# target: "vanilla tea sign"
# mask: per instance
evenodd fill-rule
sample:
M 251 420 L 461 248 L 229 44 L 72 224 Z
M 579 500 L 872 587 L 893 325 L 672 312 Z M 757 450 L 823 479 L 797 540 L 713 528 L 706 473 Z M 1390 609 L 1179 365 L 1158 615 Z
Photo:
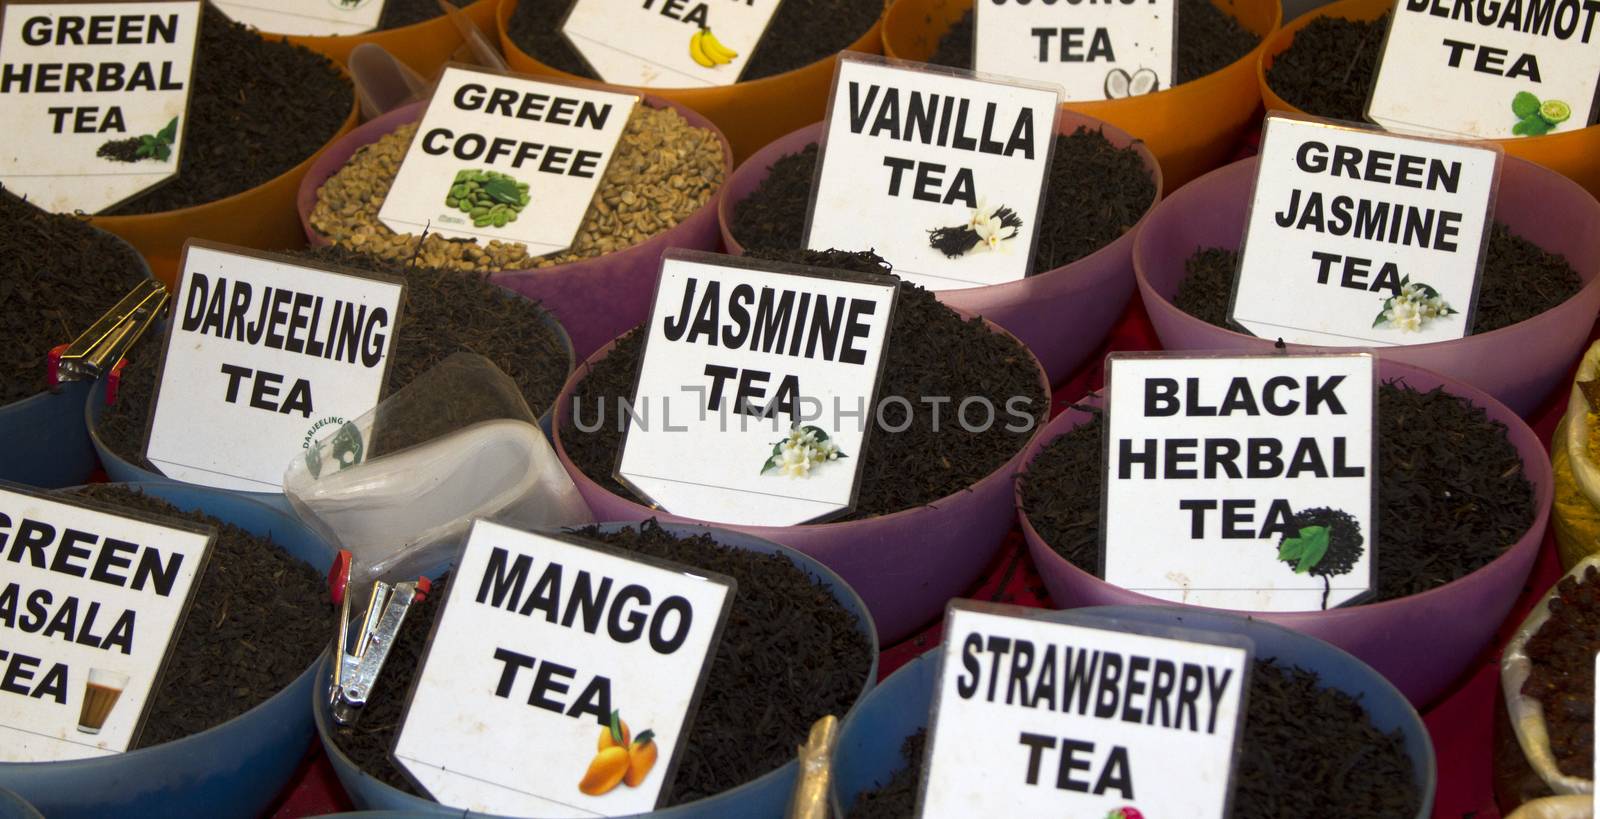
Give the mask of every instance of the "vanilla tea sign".
M 1390 129 L 1481 139 L 1533 136 L 1578 130 L 1596 122 L 1600 112 L 1600 4 L 1591 0 L 1496 0 L 1473 3 L 1450 0 L 1401 0 L 1393 7 L 1388 37 L 1379 62 L 1367 113 L 1368 118 Z
M 977 71 L 1059 84 L 1067 101 L 1117 99 L 1144 95 L 1174 86 L 1176 73 L 1176 0 L 1117 0 L 1099 3 L 1092 0 L 981 0 L 973 5 L 973 66 Z
M 645 500 L 672 514 L 721 523 L 780 526 L 812 522 L 846 512 L 853 506 L 875 404 L 898 285 L 888 276 L 831 271 L 682 251 L 669 251 L 663 263 L 630 407 L 573 405 L 574 420 L 583 432 L 618 423 L 630 412 L 616 472 L 618 479 Z
M 421 234 L 426 231 L 448 238 L 525 244 L 531 256 L 562 251 L 571 245 L 639 98 L 584 86 L 534 80 L 507 74 L 448 66 L 438 83 L 378 216 L 382 222 L 397 233 Z
M 128 750 L 137 740 L 145 715 L 207 559 L 215 533 L 210 528 L 109 512 L 89 503 L 60 500 L 14 488 L 0 488 L 0 700 L 0 763 L 47 762 L 104 756 Z
M 378 26 L 385 7 L 385 0 L 213 0 L 216 6 L 231 19 L 269 33 L 308 36 L 345 36 L 371 31 Z
M 1103 579 L 1114 585 L 1173 602 L 1252 611 L 1305 611 L 1331 608 L 1365 599 L 1374 588 L 1375 462 L 1374 455 L 1375 371 L 1371 354 L 1180 357 L 1115 353 L 1107 359 L 1108 412 L 1101 556 Z
M 638 87 L 706 87 L 731 85 L 739 81 L 782 0 L 582 0 L 574 0 L 560 30 L 575 51 L 603 82 Z
M 47 211 L 98 213 L 177 176 L 182 149 L 202 5 L 197 0 L 146 0 L 142 2 L 92 3 L 7 3 L 0 7 L 0 120 L 7 127 L 0 143 L 0 184 Z
M 620 816 L 648 812 L 659 806 L 668 793 L 735 590 L 733 579 L 621 552 L 572 537 L 531 533 L 480 520 L 472 526 L 412 689 L 391 754 L 400 769 L 429 796 L 446 806 L 488 813 L 533 816 Z
M 1229 312 L 1230 322 L 1248 333 L 1285 342 L 1333 346 L 1383 346 L 1426 343 L 1463 337 L 1470 332 L 1501 157 L 1498 147 L 1401 136 L 1271 115 L 1266 122 L 1249 217 Z
M 165 354 L 151 412 L 147 458 L 169 478 L 227 489 L 277 492 L 290 460 L 378 403 L 390 359 L 404 293 L 403 281 L 332 270 L 281 257 L 193 241 L 185 249 L 168 329 Z M 359 444 L 345 455 L 340 468 L 360 462 Z
M 967 72 L 925 70 L 846 54 L 839 61 L 806 229 L 805 247 L 861 249 L 869 236 L 873 251 L 894 263 L 897 275 L 932 290 L 968 288 L 1021 279 L 1030 272 L 1052 148 L 1059 89 L 979 78 Z
M 1113 618 L 956 600 L 948 606 L 920 794 L 920 817 L 1026 816 L 1221 819 L 1227 816 L 1232 788 L 1230 778 L 1242 730 L 1252 650 L 1244 636 L 1145 625 Z

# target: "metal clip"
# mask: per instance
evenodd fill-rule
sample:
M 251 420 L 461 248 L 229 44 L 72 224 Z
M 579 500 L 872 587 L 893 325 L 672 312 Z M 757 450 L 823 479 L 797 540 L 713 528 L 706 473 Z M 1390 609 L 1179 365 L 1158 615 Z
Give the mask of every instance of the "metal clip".
M 354 724 L 368 700 L 390 650 L 396 641 L 410 606 L 425 599 L 432 585 L 426 578 L 391 585 L 381 581 L 374 583 L 359 630 L 355 634 L 353 647 L 349 647 L 351 605 L 348 587 L 351 563 L 349 551 L 341 550 L 330 577 L 330 585 L 340 608 L 337 648 L 329 704 L 335 721 L 342 725 Z
M 165 287 L 157 280 L 144 280 L 74 340 L 50 355 L 50 383 L 98 378 L 116 365 L 156 319 L 170 297 Z

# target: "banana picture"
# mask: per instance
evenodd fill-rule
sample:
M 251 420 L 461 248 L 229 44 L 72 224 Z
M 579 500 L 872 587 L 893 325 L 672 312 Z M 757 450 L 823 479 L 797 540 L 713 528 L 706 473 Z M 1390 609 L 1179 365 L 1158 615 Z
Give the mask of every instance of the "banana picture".
M 730 63 L 739 55 L 719 42 L 709 27 L 701 27 L 691 37 L 689 43 L 689 52 L 692 59 L 700 66 L 711 68 Z

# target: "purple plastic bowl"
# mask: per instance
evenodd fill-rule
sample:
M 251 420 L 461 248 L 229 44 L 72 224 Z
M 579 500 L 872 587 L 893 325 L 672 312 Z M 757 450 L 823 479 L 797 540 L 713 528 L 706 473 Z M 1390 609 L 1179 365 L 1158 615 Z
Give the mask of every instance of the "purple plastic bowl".
M 1490 419 L 1506 424 L 1509 439 L 1520 454 L 1534 492 L 1535 520 L 1522 537 L 1497 559 L 1472 573 L 1427 592 L 1382 602 L 1315 612 L 1269 613 L 1237 612 L 1311 635 L 1342 648 L 1377 669 L 1421 709 L 1439 696 L 1489 643 L 1519 594 L 1542 544 L 1554 492 L 1551 463 L 1537 435 L 1508 407 L 1472 385 L 1392 359 L 1380 359 L 1378 369 L 1381 380 L 1401 379 L 1419 391 L 1440 387 L 1485 409 Z M 1086 411 L 1071 409 L 1054 419 L 1029 445 L 1016 486 L 1015 502 L 1032 559 L 1057 608 L 1126 604 L 1172 606 L 1176 604 L 1114 586 L 1068 562 L 1047 545 L 1023 512 L 1022 487 L 1027 468 L 1044 446 L 1089 419 Z
M 965 490 L 926 505 L 868 519 L 787 527 L 709 525 L 744 532 L 788 546 L 816 559 L 837 573 L 864 598 L 878 631 L 879 642 L 885 646 L 903 640 L 941 614 L 948 599 L 965 593 L 990 563 L 1016 518 L 1010 508 L 1012 482 L 1028 448 L 1025 444 L 1009 461 Z M 612 351 L 615 340 L 592 355 L 571 376 L 557 399 L 553 439 L 557 454 L 597 520 L 635 522 L 655 517 L 664 522 L 706 523 L 690 518 L 671 515 L 610 492 L 587 476 L 567 455 L 562 439 L 562 426 L 570 415 L 573 391 L 594 365 Z M 1047 398 L 1051 389 L 1037 360 L 1033 360 Z M 1003 329 L 990 322 L 991 330 L 1009 336 Z
M 490 281 L 538 301 L 552 311 L 570 335 L 579 361 L 602 345 L 644 320 L 649 307 L 662 252 L 671 246 L 714 251 L 717 245 L 716 207 L 722 191 L 718 189 L 704 205 L 679 224 L 629 248 L 592 258 L 543 269 L 507 271 L 490 275 Z M 313 246 L 327 245 L 331 242 L 313 228 L 309 221 L 318 189 L 360 149 L 405 124 L 419 120 L 426 102 L 418 102 L 395 109 L 356 128 L 326 149 L 307 172 L 298 191 L 297 204 L 303 229 Z M 727 140 L 711 121 L 689 108 L 650 94 L 643 99 L 652 106 L 675 108 L 692 126 L 714 130 L 722 147 L 725 180 L 732 174 L 732 152 Z
M 1524 416 L 1534 411 L 1569 370 L 1585 345 L 1600 302 L 1600 204 L 1585 189 L 1557 173 L 1530 162 L 1506 156 L 1493 218 L 1546 250 L 1565 256 L 1585 283 L 1577 295 L 1538 316 L 1501 329 L 1456 340 L 1374 349 L 1378 355 L 1453 377 L 1484 390 Z M 1177 308 L 1172 301 L 1185 274 L 1185 261 L 1197 249 L 1215 246 L 1236 249 L 1240 246 L 1257 160 L 1250 158 L 1225 166 L 1198 179 L 1168 197 L 1147 220 L 1134 245 L 1133 262 L 1143 302 L 1164 349 L 1270 352 L 1275 342 L 1214 326 Z M 1291 349 L 1315 349 L 1291 344 Z
M 1035 276 L 1003 284 L 937 292 L 940 301 L 959 310 L 988 318 L 1019 338 L 1039 359 L 1053 384 L 1063 382 L 1101 344 L 1123 312 L 1133 290 L 1132 253 L 1135 238 L 1161 200 L 1163 181 L 1159 163 L 1142 141 L 1100 120 L 1063 108 L 1056 125 L 1057 133 L 1071 133 L 1080 127 L 1100 130 L 1111 144 L 1119 148 L 1134 146 L 1155 184 L 1156 197 L 1137 224 L 1111 243 L 1076 261 Z M 768 175 L 772 164 L 784 155 L 798 152 L 821 139 L 824 123 L 815 123 L 793 132 L 762 148 L 742 163 L 729 180 L 717 213 L 723 244 L 730 254 L 742 255 L 745 251 L 730 231 L 733 208 L 749 196 Z

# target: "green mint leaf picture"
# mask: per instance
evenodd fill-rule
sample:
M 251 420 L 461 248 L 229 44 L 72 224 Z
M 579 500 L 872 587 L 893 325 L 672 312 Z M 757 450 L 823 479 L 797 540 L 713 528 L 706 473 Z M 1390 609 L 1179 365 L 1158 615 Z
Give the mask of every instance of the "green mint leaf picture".
M 1541 100 L 1535 95 L 1526 91 L 1515 94 L 1511 105 L 1512 113 L 1518 120 L 1512 129 L 1514 134 L 1520 136 L 1538 136 L 1548 133 L 1562 123 L 1570 119 L 1572 111 L 1568 103 L 1558 100 Z
M 1296 574 L 1304 574 L 1317 565 L 1326 554 L 1329 544 L 1329 529 L 1325 526 L 1310 526 L 1299 529 L 1299 536 L 1285 539 L 1279 546 L 1279 560 L 1296 564 L 1294 570 Z
M 172 153 L 172 146 L 176 138 L 178 118 L 174 117 L 159 132 L 129 138 L 109 141 L 101 145 L 97 151 L 97 156 L 115 161 L 126 162 L 135 162 L 147 159 L 164 162 L 170 160 Z
M 801 426 L 795 425 L 786 438 L 774 444 L 770 454 L 759 472 L 763 474 L 775 469 L 781 474 L 793 478 L 808 477 L 813 469 L 824 463 L 847 458 L 847 454 L 840 451 L 826 431 L 813 425 Z

